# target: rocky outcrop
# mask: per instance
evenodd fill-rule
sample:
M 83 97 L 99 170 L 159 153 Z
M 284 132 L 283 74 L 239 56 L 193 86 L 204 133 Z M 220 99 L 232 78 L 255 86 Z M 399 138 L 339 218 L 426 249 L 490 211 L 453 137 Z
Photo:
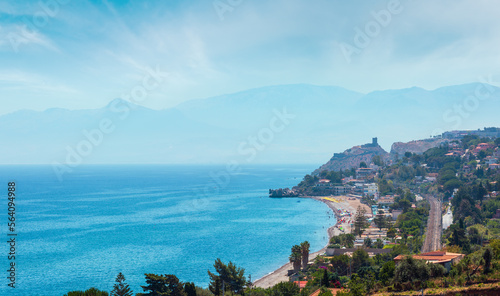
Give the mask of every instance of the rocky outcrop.
M 292 190 L 288 188 L 283 188 L 285 189 L 279 188 L 281 189 L 270 189 L 269 192 L 269 197 L 275 197 L 279 198 L 284 197 L 295 197 L 299 196 L 298 192 L 292 189 Z
M 407 152 L 419 154 L 423 153 L 429 149 L 440 146 L 443 142 L 444 143 L 449 141 L 446 139 L 437 138 L 433 139 L 429 139 L 412 141 L 406 143 L 400 142 L 396 142 L 392 144 L 391 149 L 391 154 L 394 155 L 398 154 L 399 156 L 403 156 Z
M 359 168 L 360 162 L 364 162 L 367 164 L 371 164 L 373 156 L 381 156 L 385 162 L 389 158 L 389 154 L 381 147 L 377 143 L 376 137 L 374 138 L 372 143 L 359 146 L 355 146 L 351 148 L 346 150 L 342 153 L 335 153 L 331 159 L 325 164 L 312 173 L 317 174 L 323 170 L 334 171 L 344 170 L 354 168 Z

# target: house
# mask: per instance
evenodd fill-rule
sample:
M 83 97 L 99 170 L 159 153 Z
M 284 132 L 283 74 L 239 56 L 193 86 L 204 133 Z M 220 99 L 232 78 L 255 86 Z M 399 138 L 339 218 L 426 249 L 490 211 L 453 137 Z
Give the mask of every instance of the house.
M 499 161 L 497 160 L 499 159 L 489 156 L 485 158 L 485 163 L 488 165 L 495 164 Z
M 342 178 L 342 184 L 345 184 L 351 182 L 354 178 L 351 176 L 346 177 Z
M 493 157 L 500 159 L 500 148 L 498 147 L 496 148 L 495 149 L 493 155 Z
M 459 157 L 463 155 L 463 152 L 461 150 L 455 149 L 454 150 L 448 151 L 448 153 L 444 155 L 446 156 Z
M 388 206 L 394 203 L 394 197 L 389 195 L 385 195 L 387 196 L 383 196 L 378 199 L 378 204 L 381 205 Z
M 308 281 L 294 281 L 295 284 L 298 285 L 299 288 L 302 289 L 307 285 Z
M 493 215 L 492 219 L 500 219 L 500 209 L 497 209 L 495 214 Z
M 464 165 L 462 169 L 463 173 L 466 174 L 470 173 L 471 171 L 471 167 L 468 165 Z
M 376 199 L 378 199 L 379 195 L 378 190 L 378 185 L 375 183 L 369 183 L 363 185 L 363 191 L 364 195 L 368 196 L 372 196 Z
M 397 220 L 398 216 L 402 214 L 403 211 L 401 210 L 393 210 L 392 213 L 392 218 L 393 220 Z
M 452 265 L 457 263 L 464 258 L 464 254 L 446 252 L 444 251 L 432 251 L 434 252 L 423 253 L 416 255 L 412 255 L 413 258 L 419 260 L 424 260 L 428 263 L 439 264 L 446 268 L 449 272 Z M 400 255 L 392 259 L 395 261 L 396 265 L 400 263 L 407 255 Z
M 491 169 L 498 170 L 500 169 L 500 164 L 493 164 L 489 165 L 490 170 Z
M 330 257 L 330 256 L 345 255 L 352 256 L 352 254 L 359 248 L 327 248 L 325 254 Z M 393 249 L 385 249 L 365 248 L 361 248 L 368 253 L 369 257 L 373 257 L 377 255 L 382 254 L 390 253 Z M 363 240 L 358 239 L 356 240 L 359 244 L 363 242 Z
M 438 174 L 439 173 L 430 173 L 424 178 L 427 180 L 431 182 L 435 182 L 437 180 Z
M 351 192 L 351 187 L 349 185 L 345 185 L 343 186 L 334 186 L 334 195 L 345 195 Z
M 320 179 L 316 185 L 318 187 L 331 187 L 330 180 L 326 179 Z
M 370 168 L 360 168 L 356 170 L 356 178 L 359 179 L 365 179 L 371 175 L 375 172 L 374 169 Z
M 490 148 L 492 148 L 490 144 L 486 143 L 482 143 L 478 144 L 474 149 L 473 152 L 477 154 L 478 153 L 481 151 L 486 150 Z

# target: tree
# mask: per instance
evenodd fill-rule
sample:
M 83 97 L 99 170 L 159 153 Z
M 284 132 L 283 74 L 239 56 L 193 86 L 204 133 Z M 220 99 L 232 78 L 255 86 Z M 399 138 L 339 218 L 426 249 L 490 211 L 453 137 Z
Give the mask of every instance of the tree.
M 484 264 L 484 268 L 483 273 L 486 274 L 490 272 L 491 271 L 491 267 L 492 253 L 490 248 L 486 248 L 483 254 Z
M 405 283 L 409 282 L 417 284 L 423 287 L 425 283 L 430 277 L 430 270 L 427 264 L 422 260 L 416 260 L 411 256 L 407 256 L 395 269 L 394 281 L 398 283 Z
M 486 189 L 486 188 L 483 187 L 482 183 L 479 183 L 479 185 L 475 186 L 473 189 L 475 193 L 475 199 L 480 201 L 481 203 L 481 205 L 484 198 L 484 196 L 488 193 Z
M 406 198 L 401 200 L 400 199 L 399 204 L 398 202 L 400 208 L 402 208 L 404 214 L 405 213 L 407 212 L 410 207 L 411 209 L 411 202 L 407 199 Z
M 395 238 L 396 236 L 396 230 L 392 227 L 388 229 L 387 233 L 387 237 L 391 239 Z
M 441 277 L 445 275 L 447 271 L 445 267 L 439 264 L 428 264 L 431 278 L 436 278 Z
M 395 268 L 395 264 L 393 260 L 392 260 L 385 262 L 379 272 L 379 277 L 383 284 L 386 285 L 389 281 L 392 277 L 393 279 Z
M 289 261 L 293 264 L 293 268 L 295 272 L 298 272 L 300 269 L 302 261 L 302 248 L 298 245 L 294 245 L 291 250 L 291 254 L 289 257 Z
M 372 157 L 372 161 L 375 165 L 379 166 L 383 166 L 384 164 L 381 156 L 379 155 L 375 155 Z
M 350 273 L 351 261 L 351 257 L 350 257 L 346 255 L 336 255 L 338 256 L 333 256 L 330 261 L 333 267 L 333 271 L 337 274 L 341 276 L 346 276 Z
M 230 261 L 227 265 L 222 262 L 220 258 L 217 258 L 213 266 L 214 266 L 217 274 L 208 271 L 208 274 L 211 280 L 209 288 L 215 294 L 214 292 L 217 288 L 217 279 L 219 279 L 220 284 L 225 288 L 223 289 L 230 291 L 234 294 L 241 294 L 246 283 L 246 279 L 244 275 L 244 269 L 238 267 Z
M 362 161 L 360 164 L 360 168 L 367 168 L 367 166 L 366 162 Z
M 376 243 L 373 243 L 373 247 L 378 249 L 382 249 L 384 246 L 384 245 L 383 241 L 379 238 L 374 242 Z
M 116 284 L 114 284 L 113 290 L 112 290 L 110 295 L 113 296 L 132 296 L 133 294 L 128 284 L 125 283 L 125 279 L 124 275 L 120 272 L 117 276 L 115 280 Z
M 372 240 L 368 237 L 367 236 L 364 240 L 364 241 L 363 245 L 367 248 L 371 248 L 372 246 Z
M 318 296 L 333 296 L 332 292 L 328 289 L 324 287 L 321 287 L 320 290 L 320 294 L 319 292 Z
M 69 292 L 63 296 L 107 296 L 109 295 L 108 292 L 97 290 L 99 289 L 93 288 L 91 288 L 85 291 L 73 291 Z
M 295 283 L 291 282 L 280 282 L 269 289 L 268 294 L 268 296 L 298 296 L 300 292 L 300 288 Z
M 356 213 L 354 224 L 354 234 L 360 236 L 360 238 L 362 234 L 367 226 L 366 210 L 360 206 L 358 206 Z
M 186 296 L 185 291 L 184 293 L 183 285 L 175 275 L 169 274 L 162 275 L 150 274 L 145 274 L 147 286 L 141 286 L 146 293 L 138 293 L 137 296 L 158 296 L 162 295 L 171 296 Z
M 197 296 L 196 291 L 196 287 L 194 283 L 190 282 L 186 282 L 184 285 L 184 291 L 186 295 L 187 296 Z
M 357 249 L 353 252 L 352 259 L 352 271 L 358 273 L 358 270 L 362 267 L 367 267 L 371 265 L 370 259 L 368 254 L 365 250 L 361 249 Z
M 218 276 L 213 282 L 213 283 L 211 282 L 209 286 L 209 290 L 216 296 L 220 296 L 221 294 L 221 284 L 220 279 Z
M 348 284 L 349 290 L 349 294 L 347 295 L 358 296 L 364 296 L 368 294 L 367 292 L 366 285 L 363 280 L 363 279 L 358 276 L 357 274 L 353 274 Z M 336 294 L 339 295 L 339 293 Z
M 381 230 L 387 226 L 387 222 L 385 216 L 381 213 L 379 213 L 375 216 L 374 221 L 375 225 Z
M 324 269 L 323 270 L 323 274 L 321 279 L 320 286 L 325 287 L 329 287 L 329 281 L 328 272 L 326 268 Z
M 301 249 L 302 263 L 302 269 L 306 269 L 308 264 L 309 258 L 310 245 L 308 241 L 305 241 L 300 244 Z

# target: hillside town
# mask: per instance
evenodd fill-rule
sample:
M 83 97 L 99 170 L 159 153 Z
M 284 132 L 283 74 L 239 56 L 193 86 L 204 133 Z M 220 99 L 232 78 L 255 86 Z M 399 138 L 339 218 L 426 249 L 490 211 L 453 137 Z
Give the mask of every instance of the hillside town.
M 401 152 L 406 143 L 398 143 L 391 153 L 380 153 L 377 138 L 373 138 L 372 143 L 354 147 L 332 157 L 328 164 L 308 175 L 295 187 L 269 191 L 271 197 L 290 197 L 313 198 L 327 204 L 337 216 L 337 224 L 330 229 L 330 242 L 320 255 L 308 259 L 308 264 L 288 270 L 288 280 L 311 295 L 392 295 L 396 292 L 417 290 L 423 293 L 426 289 L 431 294 L 446 291 L 452 287 L 457 291 L 467 291 L 468 295 L 497 295 L 500 291 L 500 261 L 494 261 L 500 258 L 500 128 L 486 128 L 478 131 L 460 131 L 448 132 L 433 139 L 409 142 L 407 146 L 411 151 Z M 328 167 L 344 167 L 336 171 L 324 169 Z M 291 263 L 295 256 L 292 247 Z M 421 152 L 421 145 L 429 149 Z

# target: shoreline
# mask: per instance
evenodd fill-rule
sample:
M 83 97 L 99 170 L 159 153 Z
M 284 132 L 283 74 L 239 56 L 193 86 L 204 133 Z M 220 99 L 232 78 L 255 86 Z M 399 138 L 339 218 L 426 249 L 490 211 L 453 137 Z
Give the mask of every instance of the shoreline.
M 329 243 L 330 238 L 343 233 L 351 233 L 351 227 L 349 221 L 354 218 L 358 204 L 367 207 L 367 206 L 360 203 L 359 199 L 350 200 L 349 197 L 345 196 L 327 197 L 336 200 L 336 201 L 324 199 L 326 197 L 318 196 L 305 196 L 296 198 L 309 198 L 326 204 L 333 212 L 336 218 L 337 223 L 326 230 L 329 238 L 327 245 L 318 251 L 309 254 L 309 261 L 314 260 L 319 255 L 324 253 Z M 279 268 L 253 282 L 254 287 L 268 288 L 284 281 L 289 281 L 287 274 L 288 270 L 293 269 L 292 264 L 289 262 Z M 342 224 L 343 217 L 339 214 L 341 210 L 347 210 L 351 215 L 350 217 L 346 217 Z M 338 227 L 342 227 L 343 231 Z

